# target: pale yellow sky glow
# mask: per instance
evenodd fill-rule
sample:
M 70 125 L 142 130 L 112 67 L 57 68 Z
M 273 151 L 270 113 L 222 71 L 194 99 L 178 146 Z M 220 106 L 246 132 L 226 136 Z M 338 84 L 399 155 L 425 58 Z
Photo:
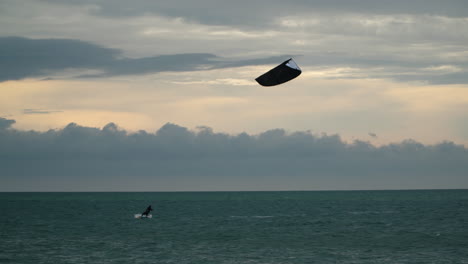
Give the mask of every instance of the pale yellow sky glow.
M 248 78 L 263 71 L 266 67 L 243 67 L 243 68 L 180 73 L 165 73 L 135 77 L 117 77 L 104 80 L 33 80 L 11 81 L 0 83 L 4 95 L 0 99 L 0 110 L 4 116 L 16 120 L 15 128 L 25 130 L 44 130 L 61 128 L 72 122 L 85 126 L 100 127 L 112 122 L 131 132 L 142 130 L 152 132 L 169 122 L 192 128 L 202 125 L 211 127 L 216 131 L 235 134 L 243 132 L 258 133 L 274 128 L 284 128 L 291 132 L 311 130 L 316 133 L 337 133 L 347 140 L 360 139 L 382 144 L 412 138 L 425 143 L 435 143 L 449 139 L 466 145 L 468 139 L 461 137 L 456 124 L 466 117 L 455 115 L 456 111 L 468 106 L 468 85 L 425 85 L 418 83 L 404 83 L 381 79 L 335 79 L 342 73 L 348 75 L 361 71 L 348 68 L 330 68 L 322 70 L 304 69 L 305 74 L 293 82 L 278 87 L 261 87 Z M 28 113 L 27 109 L 39 111 L 50 111 L 50 113 Z M 368 136 L 369 131 L 379 136 L 375 139 Z

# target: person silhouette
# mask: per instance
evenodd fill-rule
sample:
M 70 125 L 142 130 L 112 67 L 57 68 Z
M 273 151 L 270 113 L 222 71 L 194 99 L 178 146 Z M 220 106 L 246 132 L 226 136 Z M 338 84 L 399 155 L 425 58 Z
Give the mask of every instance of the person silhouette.
M 144 216 L 148 216 L 148 214 L 151 213 L 149 212 L 153 210 L 151 206 L 152 205 L 149 205 L 146 210 L 142 213 L 142 218 Z

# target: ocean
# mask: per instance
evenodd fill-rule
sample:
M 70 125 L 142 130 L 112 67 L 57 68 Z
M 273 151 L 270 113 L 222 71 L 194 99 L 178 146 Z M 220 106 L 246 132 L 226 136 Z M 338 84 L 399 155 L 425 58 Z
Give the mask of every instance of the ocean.
M 178 263 L 339 263 L 468 263 L 468 190 L 417 190 L 413 191 L 328 191 L 266 192 L 165 192 L 143 193 L 135 192 L 97 193 L 0 193 L 0 263 Z M 141 213 L 149 204 L 154 208 L 152 219 L 135 219 L 134 214 Z

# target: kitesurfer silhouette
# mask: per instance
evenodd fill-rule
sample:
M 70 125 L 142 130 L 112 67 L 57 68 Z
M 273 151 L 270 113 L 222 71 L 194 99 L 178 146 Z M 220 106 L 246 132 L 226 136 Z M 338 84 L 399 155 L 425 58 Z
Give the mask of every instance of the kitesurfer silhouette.
M 152 205 L 149 205 L 146 210 L 142 213 L 142 218 L 144 216 L 148 216 L 148 214 L 151 213 L 149 212 L 153 210 L 151 206 Z

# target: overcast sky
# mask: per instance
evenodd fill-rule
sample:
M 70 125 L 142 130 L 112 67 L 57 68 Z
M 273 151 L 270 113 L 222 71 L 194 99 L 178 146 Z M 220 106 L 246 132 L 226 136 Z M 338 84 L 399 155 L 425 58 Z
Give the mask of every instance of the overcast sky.
M 467 181 L 459 175 L 467 175 L 468 108 L 468 5 L 465 0 L 436 1 L 432 0 L 395 1 L 355 0 L 228 1 L 80 0 L 2 0 L 0 4 L 0 163 L 0 190 L 72 190 L 160 190 L 273 189 L 468 188 Z M 261 87 L 253 79 L 292 56 L 304 72 L 297 79 L 277 87 Z M 401 149 L 410 159 L 406 161 L 391 154 L 394 148 Z M 95 142 L 74 149 L 72 142 Z M 326 153 L 323 164 L 317 160 L 319 153 Z M 445 149 L 453 159 L 443 158 Z M 182 139 L 172 134 L 183 133 Z M 111 181 L 115 184 L 110 187 L 105 183 Z M 268 142 L 261 140 L 270 134 Z

